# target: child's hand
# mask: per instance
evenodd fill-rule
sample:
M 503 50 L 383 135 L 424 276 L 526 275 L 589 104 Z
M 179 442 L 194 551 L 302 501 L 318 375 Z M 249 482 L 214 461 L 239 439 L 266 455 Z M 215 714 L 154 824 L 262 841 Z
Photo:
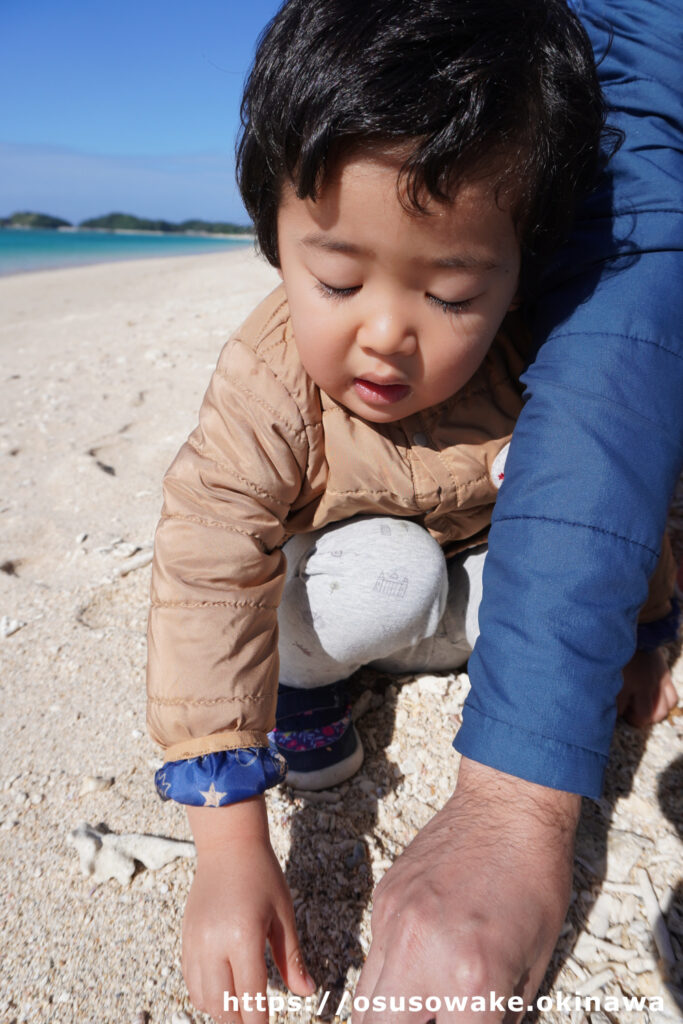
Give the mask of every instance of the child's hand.
M 646 728 L 665 719 L 678 704 L 678 695 L 673 683 L 670 671 L 662 649 L 658 648 L 652 651 L 636 651 L 631 660 L 623 669 L 623 687 L 617 699 L 617 712 L 631 725 L 641 728 Z
M 226 808 L 188 808 L 188 815 L 197 845 L 197 868 L 186 906 L 183 922 L 182 949 L 183 973 L 193 1005 L 219 1021 L 240 1024 L 267 1024 L 266 990 L 267 974 L 264 958 L 266 938 L 270 944 L 274 960 L 287 987 L 298 996 L 311 995 L 316 985 L 307 973 L 300 950 L 291 898 L 284 876 L 270 844 L 263 798 L 255 798 Z M 224 1008 L 224 992 L 239 998 L 239 1011 Z

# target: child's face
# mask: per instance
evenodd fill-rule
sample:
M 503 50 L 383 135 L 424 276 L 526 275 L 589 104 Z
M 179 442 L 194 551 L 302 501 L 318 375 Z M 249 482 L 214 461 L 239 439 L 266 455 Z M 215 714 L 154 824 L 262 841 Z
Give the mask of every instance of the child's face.
M 429 216 L 405 210 L 398 199 L 396 184 L 400 162 L 391 157 L 360 155 L 343 159 L 315 201 L 298 199 L 290 185 L 284 187 L 278 214 L 278 241 L 281 265 L 299 356 L 306 371 L 320 388 L 356 415 L 375 423 L 395 421 L 446 400 L 473 377 L 516 295 L 520 268 L 520 249 L 510 211 L 502 199 L 499 208 L 491 185 L 483 181 L 462 185 L 451 204 L 429 203 Z

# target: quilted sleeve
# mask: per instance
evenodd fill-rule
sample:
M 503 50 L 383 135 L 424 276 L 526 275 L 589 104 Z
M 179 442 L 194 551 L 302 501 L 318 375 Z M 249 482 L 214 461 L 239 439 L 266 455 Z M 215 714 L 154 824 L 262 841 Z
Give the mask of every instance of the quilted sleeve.
M 607 6 L 598 0 L 581 0 L 576 5 L 593 42 L 612 123 L 625 131 L 625 140 L 597 190 L 584 207 L 572 239 L 548 273 L 533 331 L 539 351 L 524 377 L 527 400 L 514 433 L 490 533 L 477 645 L 470 660 L 471 689 L 455 745 L 462 754 L 491 767 L 548 786 L 597 798 L 600 794 L 616 715 L 615 700 L 621 685 L 621 670 L 636 648 L 636 621 L 660 555 L 668 504 L 683 461 L 683 377 L 681 227 L 683 188 L 679 34 L 681 6 L 674 0 L 624 0 Z
M 178 454 L 164 478 L 164 503 L 155 541 L 148 637 L 148 729 L 152 738 L 164 748 L 167 763 L 231 750 L 268 748 L 267 732 L 274 724 L 278 677 L 277 610 L 284 582 L 285 560 L 281 550 L 286 515 L 300 490 L 305 471 L 308 448 L 305 424 L 297 405 L 271 371 L 250 348 L 235 338 L 225 346 L 201 408 L 198 426 Z

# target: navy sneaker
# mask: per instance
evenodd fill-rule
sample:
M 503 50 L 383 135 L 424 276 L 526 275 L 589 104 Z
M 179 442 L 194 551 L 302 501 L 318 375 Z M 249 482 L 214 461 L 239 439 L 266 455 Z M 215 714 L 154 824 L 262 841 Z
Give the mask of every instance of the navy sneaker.
M 269 735 L 271 746 L 284 756 L 288 766 L 286 783 L 296 788 L 306 790 L 322 790 L 339 784 L 352 776 L 361 766 L 364 755 L 361 740 L 351 719 L 351 708 L 347 698 L 344 683 L 340 681 L 323 687 L 303 689 L 280 684 L 278 692 L 276 727 Z

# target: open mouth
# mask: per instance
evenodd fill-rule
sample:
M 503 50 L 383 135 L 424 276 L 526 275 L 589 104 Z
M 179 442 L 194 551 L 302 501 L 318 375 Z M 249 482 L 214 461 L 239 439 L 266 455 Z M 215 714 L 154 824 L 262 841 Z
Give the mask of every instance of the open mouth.
M 411 390 L 410 385 L 400 384 L 380 384 L 361 378 L 355 378 L 353 382 L 356 391 L 360 397 L 373 404 L 392 404 L 407 397 Z

